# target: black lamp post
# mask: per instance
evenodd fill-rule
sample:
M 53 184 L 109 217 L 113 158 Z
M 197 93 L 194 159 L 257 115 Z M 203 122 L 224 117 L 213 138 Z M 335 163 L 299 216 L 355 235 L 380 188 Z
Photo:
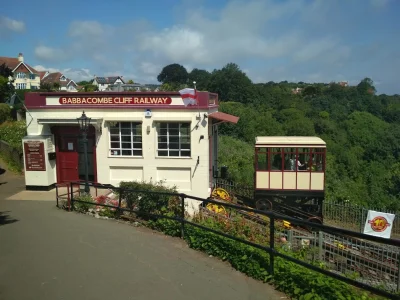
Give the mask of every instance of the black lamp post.
M 80 127 L 83 139 L 84 149 L 84 154 L 85 174 L 85 186 L 84 190 L 86 194 L 90 193 L 88 174 L 88 146 L 87 131 L 88 131 L 91 119 L 87 117 L 84 111 L 83 110 L 82 116 L 78 118 L 77 119 L 78 122 Z

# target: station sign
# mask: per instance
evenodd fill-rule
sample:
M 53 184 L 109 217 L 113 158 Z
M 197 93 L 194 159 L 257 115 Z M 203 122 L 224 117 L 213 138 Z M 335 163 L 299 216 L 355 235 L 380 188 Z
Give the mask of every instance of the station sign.
M 60 97 L 58 102 L 62 105 L 171 105 L 172 101 L 171 97 L 128 97 L 130 96 L 125 97 L 121 96 L 117 97 L 108 97 L 104 96 L 104 97 L 99 96 L 97 97 Z

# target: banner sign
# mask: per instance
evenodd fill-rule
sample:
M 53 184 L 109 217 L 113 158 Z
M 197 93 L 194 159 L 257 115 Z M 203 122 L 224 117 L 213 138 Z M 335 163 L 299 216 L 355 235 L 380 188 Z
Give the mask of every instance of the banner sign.
M 364 234 L 366 234 L 386 238 L 390 238 L 394 220 L 395 216 L 394 214 L 386 213 L 369 210 L 364 229 Z
M 168 105 L 172 103 L 171 97 L 103 97 L 60 97 L 58 102 L 62 105 L 122 105 Z

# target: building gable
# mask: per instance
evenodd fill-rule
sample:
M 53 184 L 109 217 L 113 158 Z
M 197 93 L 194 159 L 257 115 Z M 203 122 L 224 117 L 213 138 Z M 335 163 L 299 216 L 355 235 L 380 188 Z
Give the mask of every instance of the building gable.
M 21 73 L 19 72 L 26 73 L 33 73 L 25 64 L 21 62 L 13 71 L 14 75 L 16 73 Z

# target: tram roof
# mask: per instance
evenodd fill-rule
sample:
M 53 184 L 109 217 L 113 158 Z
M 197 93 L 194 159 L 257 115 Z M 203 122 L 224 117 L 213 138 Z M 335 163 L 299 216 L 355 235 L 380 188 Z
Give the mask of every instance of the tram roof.
M 260 136 L 256 138 L 255 146 L 266 145 L 294 145 L 299 146 L 303 145 L 306 146 L 313 145 L 326 146 L 326 143 L 321 138 L 313 136 Z

